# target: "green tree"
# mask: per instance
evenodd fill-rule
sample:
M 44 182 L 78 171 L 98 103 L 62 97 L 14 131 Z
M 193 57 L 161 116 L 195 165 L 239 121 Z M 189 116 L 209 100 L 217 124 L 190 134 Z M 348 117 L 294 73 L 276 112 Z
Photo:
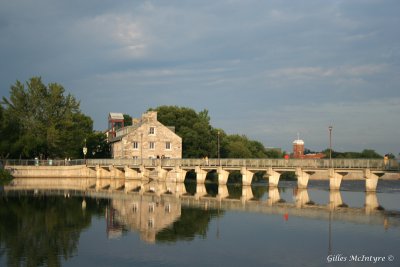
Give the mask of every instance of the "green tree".
M 132 118 L 131 116 L 127 114 L 123 114 L 124 120 L 124 127 L 131 126 L 132 124 Z
M 0 159 L 4 159 L 10 157 L 17 157 L 22 147 L 18 139 L 19 139 L 20 126 L 17 121 L 14 114 L 4 109 L 2 105 L 0 105 L 0 136 L 3 138 L 0 138 Z
M 218 155 L 218 136 L 220 143 L 220 154 L 221 158 L 261 158 L 268 157 L 269 155 L 263 145 L 259 141 L 249 140 L 245 135 L 228 135 L 221 129 L 213 128 L 210 124 L 210 117 L 207 109 L 197 113 L 195 110 L 186 107 L 170 106 L 161 106 L 154 109 L 150 109 L 158 112 L 158 120 L 163 124 L 167 126 L 175 126 L 176 132 L 183 140 L 183 158 L 198 158 L 203 157 L 216 158 Z M 277 156 L 271 153 L 272 157 Z
M 158 120 L 163 124 L 167 126 L 174 126 L 176 132 L 183 140 L 183 157 L 186 158 L 215 157 L 217 156 L 217 137 L 210 124 L 210 118 L 206 109 L 198 113 L 192 109 L 183 107 L 171 106 L 161 106 L 154 109 L 150 109 L 158 112 Z
M 86 142 L 88 150 L 87 158 L 110 158 L 110 148 L 109 144 L 107 140 L 106 134 L 105 134 L 101 132 L 92 132 L 87 138 Z
M 44 157 L 80 157 L 83 141 L 92 131 L 93 123 L 91 118 L 82 114 L 79 108 L 80 103 L 70 94 L 65 95 L 65 91 L 63 87 L 56 83 L 51 83 L 47 86 L 43 84 L 40 77 L 34 77 L 24 84 L 18 81 L 11 86 L 9 99 L 3 97 L 4 113 L 4 119 L 2 119 L 2 128 L 6 130 L 10 128 L 10 123 L 14 124 L 15 129 L 18 134 L 18 139 L 13 134 L 5 143 L 2 152 L 6 149 L 15 156 L 30 158 L 37 156 Z M 10 145 L 12 139 L 14 139 L 14 145 Z
M 345 158 L 349 159 L 366 158 L 370 159 L 374 158 L 376 159 L 383 158 L 383 156 L 379 154 L 374 150 L 370 149 L 365 149 L 361 152 L 351 152 L 353 151 L 347 152 L 342 152 L 332 151 L 332 158 Z M 327 149 L 322 152 L 326 155 L 326 158 L 329 158 L 330 149 Z

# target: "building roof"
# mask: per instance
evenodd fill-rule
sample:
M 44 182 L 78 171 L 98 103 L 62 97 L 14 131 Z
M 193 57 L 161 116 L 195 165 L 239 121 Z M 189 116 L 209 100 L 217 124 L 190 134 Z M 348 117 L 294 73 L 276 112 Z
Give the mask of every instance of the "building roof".
M 300 145 L 304 145 L 304 141 L 300 139 L 296 139 L 298 140 L 294 140 L 293 143 L 294 144 Z
M 123 114 L 121 113 L 116 113 L 110 112 L 109 115 L 110 118 L 113 119 L 124 120 Z

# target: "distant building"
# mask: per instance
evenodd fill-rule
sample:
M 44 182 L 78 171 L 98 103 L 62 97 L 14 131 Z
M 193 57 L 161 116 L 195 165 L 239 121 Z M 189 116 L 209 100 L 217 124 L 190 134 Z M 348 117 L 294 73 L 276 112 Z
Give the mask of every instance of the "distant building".
M 303 158 L 304 156 L 304 141 L 300 139 L 297 139 L 293 141 L 293 158 Z
M 298 138 L 299 139 L 294 140 L 293 143 L 293 152 L 292 157 L 296 159 L 319 159 L 324 157 L 326 156 L 322 153 L 316 153 L 308 154 L 304 154 L 304 141 Z
M 108 140 L 115 137 L 116 135 L 116 131 L 119 129 L 124 128 L 124 118 L 122 113 L 109 113 L 108 120 L 108 129 L 107 134 Z
M 115 131 L 115 135 L 110 140 L 112 157 L 116 159 L 121 158 L 182 158 L 182 138 L 177 135 L 174 128 L 165 126 L 157 120 L 157 112 L 151 111 L 143 114 L 141 119 L 133 119 L 133 125 L 131 126 L 121 128 Z

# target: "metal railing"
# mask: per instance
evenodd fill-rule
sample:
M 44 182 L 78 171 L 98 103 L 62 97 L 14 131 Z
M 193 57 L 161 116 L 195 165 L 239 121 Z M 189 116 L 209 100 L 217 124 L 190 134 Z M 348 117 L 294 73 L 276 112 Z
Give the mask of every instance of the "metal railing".
M 141 166 L 148 167 L 155 167 L 159 166 L 168 168 L 179 167 L 189 168 L 197 166 L 207 168 L 221 167 L 230 168 L 239 168 L 243 167 L 256 169 L 258 168 L 262 169 L 271 167 L 275 168 L 292 169 L 297 167 L 311 169 L 326 169 L 330 168 L 339 169 L 372 169 L 377 170 L 400 171 L 399 164 L 396 160 L 389 160 L 385 163 L 383 159 L 299 159 L 142 159 L 96 159 L 56 160 L 5 160 L 4 166 L 66 166 L 81 165 L 94 166 L 98 165 L 103 166 L 120 166 L 137 167 Z
M 64 160 L 54 160 L 52 159 L 44 160 L 33 159 L 27 160 L 9 159 L 3 161 L 4 166 L 70 166 L 81 165 L 85 165 L 85 161 L 84 159 Z

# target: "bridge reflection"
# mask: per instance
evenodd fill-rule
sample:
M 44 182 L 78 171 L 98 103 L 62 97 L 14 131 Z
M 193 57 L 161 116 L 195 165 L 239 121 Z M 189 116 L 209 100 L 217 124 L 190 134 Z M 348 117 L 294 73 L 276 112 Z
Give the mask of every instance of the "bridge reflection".
M 363 207 L 357 207 L 352 203 L 344 203 L 341 190 L 326 190 L 291 187 L 221 185 L 222 184 L 198 184 L 170 183 L 134 181 L 129 186 L 117 190 L 88 188 L 84 186 L 72 188 L 58 187 L 41 187 L 40 180 L 35 185 L 30 178 L 28 184 L 17 178 L 13 185 L 4 187 L 4 194 L 31 192 L 35 194 L 52 194 L 70 196 L 83 196 L 87 198 L 108 199 L 109 204 L 106 210 L 107 234 L 109 238 L 118 237 L 125 231 L 138 232 L 142 240 L 152 243 L 156 241 L 159 234 L 168 235 L 168 230 L 182 219 L 182 209 L 193 208 L 205 211 L 231 211 L 254 212 L 275 215 L 282 215 L 285 220 L 294 216 L 312 219 L 331 221 L 343 221 L 355 223 L 382 225 L 386 228 L 400 226 L 400 210 L 386 210 L 380 205 L 377 192 L 357 192 L 356 196 L 361 197 L 364 193 Z M 82 186 L 90 183 L 83 182 Z M 50 185 L 47 180 L 45 185 Z

